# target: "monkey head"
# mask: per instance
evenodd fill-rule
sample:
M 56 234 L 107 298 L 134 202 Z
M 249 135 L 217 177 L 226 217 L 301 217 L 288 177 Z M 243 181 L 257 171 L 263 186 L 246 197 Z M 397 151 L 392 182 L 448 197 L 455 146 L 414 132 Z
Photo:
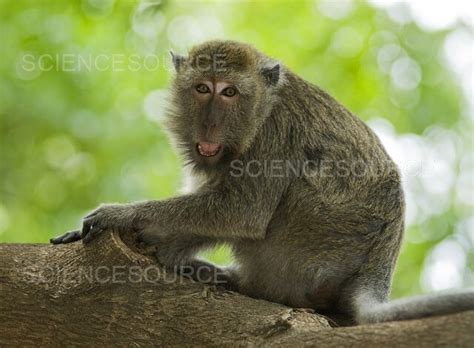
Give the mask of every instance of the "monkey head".
M 281 81 L 281 69 L 278 63 L 260 53 L 250 45 L 229 41 L 210 41 L 193 48 L 186 57 L 171 53 L 176 74 L 171 91 L 171 107 L 167 119 L 167 126 L 177 144 L 190 162 L 198 167 L 210 168 L 223 164 L 245 152 L 251 145 L 265 119 L 270 113 L 273 97 Z

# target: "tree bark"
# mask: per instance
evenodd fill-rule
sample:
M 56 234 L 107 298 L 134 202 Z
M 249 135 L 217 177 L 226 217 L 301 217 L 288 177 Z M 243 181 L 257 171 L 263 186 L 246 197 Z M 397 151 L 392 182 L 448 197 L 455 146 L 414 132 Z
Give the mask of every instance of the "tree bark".
M 324 347 L 366 347 L 379 346 L 389 347 L 410 346 L 425 347 L 441 346 L 472 347 L 474 340 L 474 311 L 416 320 L 349 327 L 332 327 L 326 318 L 314 313 L 244 296 L 240 294 L 194 282 L 163 270 L 152 258 L 122 239 L 118 233 L 105 233 L 85 247 L 81 242 L 66 245 L 26 244 L 0 244 L 1 281 L 0 346 L 29 346 L 98 345 L 140 346 L 144 345 L 177 346 L 270 345 L 289 346 L 312 345 Z

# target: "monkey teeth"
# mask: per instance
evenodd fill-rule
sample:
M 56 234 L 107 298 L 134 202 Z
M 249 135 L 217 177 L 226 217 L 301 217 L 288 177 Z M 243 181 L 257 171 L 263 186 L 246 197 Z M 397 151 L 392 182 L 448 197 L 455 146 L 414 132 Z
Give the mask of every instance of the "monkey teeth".
M 205 157 L 212 157 L 216 155 L 220 151 L 221 147 L 221 145 L 216 143 L 202 142 L 201 142 L 197 144 L 197 146 L 199 154 Z

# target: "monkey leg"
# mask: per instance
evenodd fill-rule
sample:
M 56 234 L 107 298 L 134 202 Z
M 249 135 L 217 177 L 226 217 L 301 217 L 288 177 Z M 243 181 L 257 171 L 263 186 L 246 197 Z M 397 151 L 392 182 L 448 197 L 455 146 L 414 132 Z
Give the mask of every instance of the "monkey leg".
M 340 308 L 345 307 L 359 324 L 413 319 L 459 312 L 474 309 L 474 291 L 469 289 L 448 293 L 432 294 L 388 301 L 392 274 L 397 254 L 403 226 L 402 221 L 397 221 L 388 225 L 380 231 L 367 257 L 367 261 L 362 266 L 356 276 L 342 292 Z

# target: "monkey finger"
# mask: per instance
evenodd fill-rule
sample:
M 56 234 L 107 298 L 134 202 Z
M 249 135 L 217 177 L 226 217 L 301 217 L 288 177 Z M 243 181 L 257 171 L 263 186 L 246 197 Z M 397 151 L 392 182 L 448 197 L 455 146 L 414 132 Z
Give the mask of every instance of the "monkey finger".
M 74 242 L 81 239 L 81 236 L 80 231 L 70 231 L 60 236 L 56 237 L 50 239 L 50 243 L 55 244 L 64 244 Z
M 74 231 L 68 232 L 67 236 L 64 236 L 63 243 L 69 243 L 77 241 L 81 239 L 82 239 L 82 237 L 80 231 L 76 230 L 78 231 Z
M 83 224 L 81 232 L 82 238 L 85 238 L 89 233 L 93 225 L 93 223 L 92 221 L 85 218 L 84 217 Z
M 52 244 L 59 244 L 63 243 L 64 235 L 60 235 L 62 236 L 58 236 L 56 237 L 50 238 L 49 242 Z
M 89 231 L 87 235 L 83 237 L 83 243 L 86 244 L 90 242 L 92 240 L 99 234 L 104 231 L 103 230 L 101 227 L 97 226 L 92 226 Z

